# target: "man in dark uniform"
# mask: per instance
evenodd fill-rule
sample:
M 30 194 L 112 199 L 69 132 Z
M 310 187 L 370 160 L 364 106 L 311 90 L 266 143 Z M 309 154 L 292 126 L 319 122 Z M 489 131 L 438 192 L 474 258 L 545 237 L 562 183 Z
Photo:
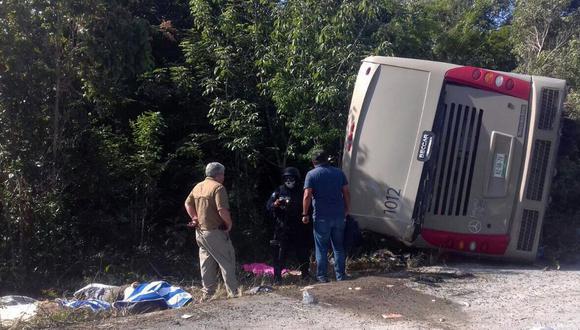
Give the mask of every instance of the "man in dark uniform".
M 299 263 L 303 280 L 309 278 L 309 261 L 310 249 L 312 245 L 312 225 L 306 225 L 301 222 L 302 206 L 302 198 L 303 190 L 300 172 L 295 167 L 287 167 L 282 174 L 283 182 L 272 194 L 267 203 L 267 208 L 274 220 L 274 237 L 270 242 L 273 254 L 275 282 L 281 281 L 281 272 L 285 265 L 287 256 L 289 251 L 293 251 Z

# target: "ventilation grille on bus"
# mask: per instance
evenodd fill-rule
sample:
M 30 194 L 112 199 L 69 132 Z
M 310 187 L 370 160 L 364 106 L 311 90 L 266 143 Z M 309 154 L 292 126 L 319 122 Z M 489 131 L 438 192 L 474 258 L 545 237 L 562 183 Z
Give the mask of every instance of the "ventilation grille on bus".
M 458 216 L 467 214 L 468 204 L 472 181 L 483 114 L 483 110 L 460 104 L 445 104 L 442 109 L 445 113 L 443 127 L 436 133 L 439 137 L 438 146 L 439 153 L 432 198 L 429 209 L 433 214 Z
M 526 198 L 530 200 L 541 201 L 543 192 L 546 174 L 551 146 L 551 142 L 543 140 L 535 140 L 532 153 L 531 165 L 526 194 Z
M 524 209 L 522 217 L 521 227 L 520 228 L 517 246 L 518 250 L 528 251 L 532 250 L 535 238 L 539 215 L 539 211 Z
M 539 119 L 538 124 L 538 129 L 546 130 L 550 130 L 552 129 L 557 109 L 559 98 L 559 91 L 557 90 L 544 88 L 542 91 L 541 102 L 541 106 Z

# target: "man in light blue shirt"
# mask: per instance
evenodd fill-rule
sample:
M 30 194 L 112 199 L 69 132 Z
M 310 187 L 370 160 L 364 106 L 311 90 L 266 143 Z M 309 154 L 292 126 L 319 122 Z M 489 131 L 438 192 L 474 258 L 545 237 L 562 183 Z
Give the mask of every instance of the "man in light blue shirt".
M 305 180 L 304 189 L 302 221 L 306 224 L 310 221 L 309 211 L 311 205 L 313 206 L 314 238 L 315 242 L 317 266 L 317 281 L 322 282 L 328 282 L 327 271 L 327 256 L 329 243 L 332 243 L 334 254 L 336 279 L 340 281 L 346 279 L 345 268 L 345 253 L 343 244 L 346 215 L 349 213 L 350 201 L 347 178 L 341 170 L 328 164 L 328 154 L 322 150 L 315 150 L 312 155 L 312 161 L 315 168 L 307 173 Z

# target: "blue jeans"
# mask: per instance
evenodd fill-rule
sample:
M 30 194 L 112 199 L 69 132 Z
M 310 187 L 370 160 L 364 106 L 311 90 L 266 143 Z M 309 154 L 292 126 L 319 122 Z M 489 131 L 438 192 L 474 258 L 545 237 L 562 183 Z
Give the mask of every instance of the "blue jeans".
M 343 243 L 345 226 L 344 218 L 322 219 L 314 219 L 314 236 L 316 252 L 317 270 L 317 279 L 322 280 L 327 279 L 327 258 L 329 243 L 332 243 L 332 246 L 334 254 L 336 279 L 341 280 L 345 279 L 345 252 Z

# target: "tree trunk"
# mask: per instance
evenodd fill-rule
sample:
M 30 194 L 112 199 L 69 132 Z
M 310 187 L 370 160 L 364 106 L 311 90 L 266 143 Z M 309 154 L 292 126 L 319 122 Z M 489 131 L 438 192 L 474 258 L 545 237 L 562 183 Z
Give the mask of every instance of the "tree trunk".
M 56 178 L 56 162 L 58 158 L 58 154 L 60 141 L 60 117 L 61 113 L 60 108 L 61 104 L 60 103 L 62 76 L 61 78 L 62 70 L 62 48 L 60 44 L 59 39 L 62 35 L 62 22 L 59 14 L 57 19 L 56 28 L 57 31 L 56 36 L 55 49 L 56 53 L 55 60 L 55 96 L 53 116 L 53 139 L 52 143 L 53 159 L 55 166 L 54 174 Z M 59 12 L 57 8 L 57 13 Z

